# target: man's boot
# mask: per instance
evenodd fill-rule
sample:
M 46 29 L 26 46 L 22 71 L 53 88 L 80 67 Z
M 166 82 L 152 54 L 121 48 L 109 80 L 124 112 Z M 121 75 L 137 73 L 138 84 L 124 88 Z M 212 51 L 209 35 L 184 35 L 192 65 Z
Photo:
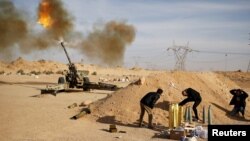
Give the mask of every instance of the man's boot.
M 152 124 L 153 116 L 151 113 L 148 117 L 149 119 L 149 121 L 148 128 L 153 129 L 154 128 Z
M 139 125 L 137 126 L 142 127 L 143 117 L 143 115 L 141 113 L 139 120 Z
M 139 124 L 139 125 L 137 126 L 142 127 L 142 121 L 140 119 Z

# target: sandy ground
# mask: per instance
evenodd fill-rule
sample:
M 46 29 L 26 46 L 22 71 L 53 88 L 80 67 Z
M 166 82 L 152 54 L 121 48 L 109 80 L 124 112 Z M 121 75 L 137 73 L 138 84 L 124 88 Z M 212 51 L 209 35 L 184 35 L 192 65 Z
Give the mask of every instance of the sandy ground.
M 108 133 L 109 124 L 105 123 L 97 122 L 86 117 L 75 120 L 69 119 L 73 116 L 79 113 L 82 107 L 78 107 L 71 109 L 66 108 L 73 103 L 77 103 L 79 104 L 85 100 L 90 100 L 94 101 L 106 97 L 109 92 L 103 93 L 93 91 L 89 93 L 83 92 L 80 90 L 76 92 L 65 93 L 61 93 L 56 96 L 50 95 L 40 95 L 40 88 L 43 88 L 45 82 L 50 84 L 57 81 L 58 76 L 51 77 L 46 75 L 42 76 L 38 79 L 34 77 L 17 75 L 5 76 L 1 75 L 0 78 L 1 81 L 0 86 L 0 110 L 2 114 L 0 116 L 0 137 L 1 141 L 75 141 L 80 141 L 93 140 L 97 141 L 110 140 L 133 140 L 137 141 L 154 140 L 165 140 L 166 136 L 160 134 L 160 132 L 151 130 L 146 128 L 141 128 L 126 126 L 121 126 L 117 125 L 118 131 L 126 131 L 126 133 Z
M 213 113 L 213 124 L 245 124 L 250 125 L 250 98 L 247 99 L 246 115 L 246 119 L 229 117 L 228 112 L 233 108 L 228 104 L 232 96 L 230 95 L 229 90 L 235 88 L 243 88 L 249 95 L 250 91 L 250 73 L 236 72 L 181 72 L 151 71 L 138 68 L 127 69 L 121 68 L 106 68 L 90 65 L 78 65 L 79 68 L 89 69 L 91 81 L 97 81 L 101 78 L 107 79 L 109 83 L 114 83 L 124 88 L 114 92 L 93 90 L 89 92 L 84 92 L 80 89 L 60 93 L 56 96 L 50 95 L 40 95 L 40 89 L 52 84 L 57 83 L 58 77 L 63 76 L 59 74 L 44 75 L 46 74 L 34 75 L 30 75 L 30 71 L 42 72 L 47 71 L 51 71 L 55 73 L 67 69 L 66 65 L 48 61 L 28 62 L 20 58 L 9 64 L 0 62 L 0 124 L 0 141 L 86 141 L 90 140 L 101 141 L 115 141 L 119 140 L 130 141 L 165 140 L 171 140 L 161 132 L 168 128 L 168 114 L 169 116 L 168 105 L 171 102 L 178 102 L 184 98 L 181 94 L 182 90 L 188 87 L 193 87 L 201 93 L 203 100 L 200 106 L 198 106 L 199 115 L 201 116 L 203 106 L 211 105 Z M 137 127 L 137 122 L 140 112 L 139 101 L 147 92 L 156 90 L 159 87 L 163 88 L 164 94 L 157 103 L 154 112 L 154 119 L 153 121 L 156 126 L 156 130 Z M 79 113 L 83 107 L 76 107 L 69 110 L 68 106 L 74 103 L 80 104 L 84 101 L 91 101 L 95 102 L 91 106 L 92 113 L 77 120 L 72 120 L 71 117 Z M 127 133 L 112 133 L 108 132 L 110 124 L 116 124 L 119 131 L 124 131 Z M 129 84 L 142 77 L 146 79 L 142 85 Z M 114 82 L 111 80 L 124 78 L 129 76 L 130 82 Z M 26 74 L 21 76 L 18 70 L 23 70 Z M 175 84 L 176 88 L 168 86 L 171 83 Z M 143 120 L 147 122 L 147 114 Z M 205 140 L 198 137 L 199 141 Z M 97 71 L 97 75 L 91 74 Z M 187 104 L 191 107 L 192 103 Z

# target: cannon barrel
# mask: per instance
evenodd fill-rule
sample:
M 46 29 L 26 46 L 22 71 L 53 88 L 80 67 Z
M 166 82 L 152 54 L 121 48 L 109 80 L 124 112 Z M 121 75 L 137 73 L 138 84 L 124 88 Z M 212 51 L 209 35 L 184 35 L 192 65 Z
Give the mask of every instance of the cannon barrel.
M 69 62 L 70 67 L 72 64 L 68 54 L 64 45 L 62 41 L 61 43 L 61 47 L 62 46 L 66 55 Z
M 69 82 L 69 87 L 72 88 L 77 86 L 78 82 L 77 78 L 79 78 L 79 76 L 78 76 L 76 67 L 71 61 L 68 54 L 66 49 L 62 41 L 61 44 L 61 45 L 63 48 L 69 62 L 69 71 L 66 76 L 66 81 Z

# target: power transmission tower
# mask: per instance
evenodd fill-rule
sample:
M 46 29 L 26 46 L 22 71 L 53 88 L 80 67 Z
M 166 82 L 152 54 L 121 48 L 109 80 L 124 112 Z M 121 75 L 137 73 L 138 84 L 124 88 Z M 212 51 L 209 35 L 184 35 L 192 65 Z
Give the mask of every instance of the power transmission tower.
M 176 46 L 174 42 L 173 43 L 173 47 L 168 48 L 167 51 L 172 50 L 174 51 L 175 57 L 176 59 L 175 70 L 183 70 L 181 71 L 185 70 L 185 63 L 188 52 L 197 51 L 195 50 L 194 50 L 188 47 L 189 41 L 186 46 Z
M 247 72 L 249 72 L 250 70 L 250 60 L 249 62 Z M 250 45 L 249 43 L 248 45 Z M 250 36 L 250 33 L 249 34 Z M 249 40 L 250 40 L 250 39 L 249 38 Z
M 138 56 L 134 56 L 135 64 L 134 63 L 135 67 L 139 67 L 139 59 L 140 59 L 142 58 Z
M 247 72 L 250 72 L 250 60 L 249 62 Z
M 225 71 L 227 71 L 227 58 L 228 54 L 226 52 L 225 57 Z
M 250 32 L 249 35 L 250 37 Z M 248 45 L 250 45 L 249 43 Z M 249 40 L 250 40 L 250 39 L 249 38 Z

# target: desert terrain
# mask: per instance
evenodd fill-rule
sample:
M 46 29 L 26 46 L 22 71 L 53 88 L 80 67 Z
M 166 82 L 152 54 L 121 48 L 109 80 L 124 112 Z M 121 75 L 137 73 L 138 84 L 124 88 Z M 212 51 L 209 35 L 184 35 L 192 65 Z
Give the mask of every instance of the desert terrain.
M 247 100 L 245 119 L 239 117 L 235 118 L 228 115 L 228 113 L 233 107 L 228 104 L 232 96 L 229 92 L 231 89 L 240 88 L 250 94 L 250 73 L 238 71 L 232 72 L 200 72 L 153 70 L 147 70 L 139 68 L 134 68 L 128 69 L 120 67 L 111 68 L 85 64 L 76 64 L 78 69 L 88 70 L 90 80 L 96 82 L 100 80 L 118 85 L 121 89 L 114 91 L 104 91 L 96 90 L 84 91 L 81 89 L 74 89 L 68 92 L 63 92 L 59 93 L 55 96 L 50 94 L 41 95 L 41 89 L 49 85 L 56 84 L 60 76 L 63 76 L 63 72 L 68 69 L 66 64 L 46 60 L 30 61 L 20 58 L 10 63 L 0 62 L 0 109 L 1 113 L 0 118 L 0 141 L 87 141 L 91 140 L 96 141 L 115 141 L 119 140 L 130 141 L 165 140 L 169 140 L 164 131 L 168 129 L 169 123 L 168 111 L 169 103 L 178 102 L 185 98 L 180 94 L 185 88 L 192 87 L 201 93 L 202 101 L 198 108 L 199 115 L 202 117 L 202 108 L 211 105 L 212 110 L 213 124 L 250 124 L 250 110 L 249 97 Z M 137 125 L 140 112 L 139 100 L 148 92 L 155 91 L 160 87 L 164 90 L 163 95 L 158 101 L 154 110 L 154 117 L 153 122 L 156 128 L 155 130 L 149 129 L 145 127 L 139 128 Z M 90 108 L 92 113 L 73 121 L 71 117 L 79 113 L 83 107 L 79 106 L 70 109 L 68 106 L 74 103 L 80 104 L 85 101 L 92 101 Z M 118 131 L 117 133 L 109 133 L 109 124 L 116 124 Z M 142 77 L 145 82 L 140 85 L 133 83 Z M 147 123 L 147 116 L 145 113 L 144 120 Z M 127 77 L 129 81 L 122 81 Z M 199 138 L 197 140 L 207 140 Z M 187 105 L 192 105 L 192 102 Z

